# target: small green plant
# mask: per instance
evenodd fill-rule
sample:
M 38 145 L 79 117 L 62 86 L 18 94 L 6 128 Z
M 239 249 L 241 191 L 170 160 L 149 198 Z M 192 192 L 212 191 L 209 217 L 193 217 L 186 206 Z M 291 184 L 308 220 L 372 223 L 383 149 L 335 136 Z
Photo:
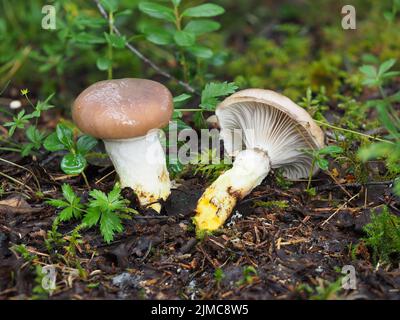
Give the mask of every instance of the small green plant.
M 261 207 L 270 209 L 275 208 L 281 209 L 285 209 L 289 207 L 288 201 L 284 200 L 280 201 L 253 201 L 253 207 Z
M 38 120 L 42 114 L 42 112 L 50 109 L 54 107 L 48 103 L 54 95 L 54 93 L 47 97 L 45 101 L 38 101 L 36 105 L 32 103 L 28 95 L 29 93 L 28 89 L 24 89 L 20 92 L 25 98 L 33 109 L 31 113 L 27 114 L 25 109 L 20 111 L 17 115 L 13 117 L 13 121 L 7 122 L 3 125 L 6 127 L 9 127 L 9 137 L 12 137 L 17 129 L 24 130 L 27 125 L 31 123 L 31 120 L 35 119 L 35 122 L 29 126 L 25 133 L 26 136 L 29 142 L 23 145 L 21 151 L 21 155 L 25 157 L 30 154 L 32 150 L 40 150 L 46 136 L 46 133 L 41 131 L 37 128 Z
M 153 18 L 167 22 L 167 25 L 159 25 L 154 23 L 144 26 L 142 30 L 147 40 L 157 45 L 172 47 L 177 53 L 177 57 L 182 67 L 183 79 L 188 82 L 190 75 L 190 71 L 188 63 L 188 55 L 194 58 L 201 59 L 210 59 L 213 55 L 213 51 L 198 43 L 198 38 L 208 33 L 218 30 L 221 27 L 219 23 L 210 19 L 211 18 L 223 14 L 225 10 L 221 6 L 211 3 L 206 3 L 196 6 L 182 9 L 181 0 L 172 0 L 170 6 L 148 1 L 140 1 L 138 8 L 145 14 Z
M 392 7 L 390 11 L 388 11 L 384 12 L 384 17 L 389 23 L 393 23 L 395 20 L 397 15 L 400 10 L 400 0 L 393 0 L 392 5 Z
M 204 112 L 209 111 L 214 111 L 221 98 L 230 94 L 234 93 L 239 87 L 233 82 L 229 83 L 225 81 L 226 82 L 213 82 L 207 83 L 201 93 L 200 108 L 194 109 L 189 109 L 181 108 L 188 99 L 192 97 L 187 94 L 181 95 L 176 98 L 177 103 L 175 103 L 176 107 L 174 115 L 174 120 L 179 120 L 182 116 L 182 112 L 195 112 L 193 119 L 196 127 L 200 129 L 208 127 L 203 116 Z
M 237 282 L 237 285 L 240 286 L 246 284 L 252 284 L 255 279 L 256 278 L 258 277 L 258 273 L 256 269 L 252 266 L 245 266 L 243 269 L 242 275 L 242 279 Z
M 394 59 L 389 59 L 381 64 L 378 68 L 373 65 L 364 65 L 359 69 L 364 75 L 363 84 L 368 87 L 377 88 L 381 95 L 381 99 L 377 99 L 368 101 L 367 105 L 376 109 L 380 121 L 389 133 L 389 141 L 375 143 L 360 149 L 359 156 L 363 162 L 373 159 L 382 158 L 386 159 L 386 164 L 392 175 L 397 176 L 400 174 L 400 119 L 397 112 L 394 108 L 394 103 L 400 103 L 400 91 L 390 96 L 385 94 L 384 84 L 400 74 L 398 71 L 390 71 L 397 61 Z M 395 192 L 400 196 L 400 183 L 396 179 L 394 188 Z
M 114 48 L 121 49 L 125 47 L 127 41 L 125 36 L 115 34 L 114 31 L 115 15 L 118 10 L 118 2 L 114 0 L 101 0 L 100 2 L 107 11 L 108 15 L 108 32 L 104 32 L 104 38 L 107 44 L 107 56 L 102 56 L 97 58 L 96 64 L 99 70 L 107 70 L 108 75 L 108 79 L 113 79 L 113 52 Z
M 216 149 L 208 149 L 199 155 L 197 160 L 195 163 L 194 176 L 199 174 L 209 180 L 213 181 L 219 177 L 222 173 L 230 168 L 232 164 L 228 164 L 221 160 L 217 163 L 212 163 L 212 160 L 216 158 Z
M 305 292 L 308 296 L 308 300 L 335 300 L 339 299 L 339 295 L 341 290 L 342 277 L 339 277 L 335 282 L 324 281 L 323 279 L 317 278 L 318 285 L 314 288 L 307 284 L 302 284 L 298 286 L 296 290 L 300 292 Z
M 306 95 L 299 104 L 299 105 L 303 107 L 309 112 L 312 117 L 318 120 L 325 120 L 325 117 L 323 116 L 323 112 L 329 109 L 328 105 L 327 104 L 329 100 L 327 96 L 326 95 L 326 91 L 324 86 L 321 86 L 319 91 L 315 97 L 313 97 L 313 93 L 311 87 L 308 87 L 306 91 Z
M 63 196 L 65 200 L 53 199 L 46 201 L 46 203 L 52 206 L 63 209 L 59 214 L 60 221 L 68 221 L 73 218 L 77 219 L 81 218 L 82 213 L 85 207 L 81 203 L 81 199 L 76 195 L 71 186 L 67 184 L 62 184 L 62 190 Z
M 289 180 L 284 176 L 283 171 L 284 170 L 278 169 L 274 172 L 274 175 L 276 180 L 276 184 L 277 184 L 279 188 L 287 190 L 288 189 L 293 185 L 293 182 Z
M 82 219 L 82 224 L 77 226 L 69 238 L 70 245 L 74 248 L 80 243 L 80 238 L 79 231 L 84 227 L 91 227 L 100 223 L 100 230 L 104 240 L 108 243 L 112 241 L 116 232 L 118 233 L 123 231 L 121 219 L 129 219 L 132 217 L 127 213 L 132 213 L 137 214 L 137 211 L 128 207 L 129 201 L 123 198 L 121 194 L 121 190 L 118 184 L 107 194 L 99 190 L 93 190 L 89 193 L 90 197 L 88 204 L 82 204 L 80 197 L 78 197 L 69 185 L 65 184 L 62 187 L 63 195 L 65 200 L 56 199 L 48 200 L 47 203 L 62 210 L 53 225 L 52 233 L 48 235 L 48 239 L 47 244 L 51 247 L 52 243 L 58 242 L 58 244 L 66 242 L 59 239 L 59 234 L 57 230 L 58 221 L 69 221 L 73 219 Z
M 15 245 L 11 248 L 17 253 L 20 254 L 23 259 L 28 262 L 31 262 L 37 259 L 38 258 L 37 255 L 30 253 L 25 244 L 21 244 L 19 245 Z
M 214 272 L 214 278 L 215 280 L 217 285 L 221 285 L 220 284 L 222 281 L 226 276 L 224 272 L 221 268 L 217 268 Z
M 92 148 L 97 144 L 97 140 L 91 136 L 85 135 L 80 136 L 77 140 L 75 140 L 73 130 L 64 124 L 58 124 L 54 133 L 52 133 L 45 139 L 44 144 L 45 149 L 52 152 L 64 150 L 69 152 L 63 156 L 61 163 L 61 169 L 68 174 L 82 174 L 87 184 L 88 184 L 84 171 L 87 165 L 87 161 L 85 157 Z
M 343 149 L 340 147 L 335 145 L 331 145 L 320 149 L 314 150 L 306 150 L 304 151 L 310 154 L 311 154 L 313 158 L 307 186 L 306 192 L 311 195 L 315 196 L 315 188 L 311 188 L 312 175 L 316 164 L 320 169 L 325 171 L 329 169 L 329 161 L 324 157 L 329 156 L 334 158 L 340 154 L 343 153 Z
M 94 190 L 90 192 L 91 199 L 89 201 L 87 210 L 82 222 L 85 226 L 90 227 L 100 224 L 100 230 L 106 243 L 110 243 L 114 238 L 115 233 L 119 233 L 123 231 L 123 227 L 121 221 L 122 218 L 131 219 L 131 216 L 127 213 L 137 213 L 137 211 L 128 207 L 129 201 L 125 199 L 121 196 L 121 190 L 119 185 L 115 185 L 112 191 L 110 191 L 108 195 L 103 192 L 98 190 Z
M 400 218 L 390 213 L 387 207 L 385 206 L 380 214 L 372 213 L 371 218 L 371 222 L 362 228 L 366 232 L 367 236 L 361 239 L 367 247 L 371 248 L 372 254 L 372 259 L 374 264 L 396 262 L 400 261 Z

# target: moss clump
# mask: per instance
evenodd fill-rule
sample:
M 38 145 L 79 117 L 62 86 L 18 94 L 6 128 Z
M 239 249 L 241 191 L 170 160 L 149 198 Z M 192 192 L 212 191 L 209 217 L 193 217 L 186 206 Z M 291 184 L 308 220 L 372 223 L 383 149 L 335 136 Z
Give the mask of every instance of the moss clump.
M 395 263 L 400 261 L 400 218 L 390 213 L 387 207 L 385 206 L 380 214 L 374 212 L 371 217 L 371 222 L 362 228 L 367 233 L 367 237 L 363 238 L 364 244 L 372 251 L 372 259 L 374 263 Z

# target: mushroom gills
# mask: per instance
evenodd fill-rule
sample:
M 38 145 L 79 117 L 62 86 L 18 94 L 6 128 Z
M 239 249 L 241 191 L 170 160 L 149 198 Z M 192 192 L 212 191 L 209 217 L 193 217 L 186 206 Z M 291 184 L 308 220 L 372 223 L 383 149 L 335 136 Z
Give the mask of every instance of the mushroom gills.
M 221 227 L 229 217 L 238 200 L 242 199 L 261 183 L 268 174 L 271 167 L 270 159 L 266 151 L 255 148 L 244 150 L 239 152 L 233 164 L 232 168 L 228 170 L 220 176 L 207 188 L 198 202 L 194 219 L 197 234 L 200 235 L 206 231 L 214 231 Z
M 169 174 L 166 165 L 166 160 L 164 151 L 160 142 L 157 130 L 145 136 L 131 139 L 111 140 L 104 140 L 106 150 L 109 155 L 111 160 L 120 179 L 121 187 L 128 187 L 133 189 L 139 200 L 141 206 L 148 207 L 160 212 L 162 204 L 158 203 L 159 199 L 166 200 L 170 193 L 170 184 Z

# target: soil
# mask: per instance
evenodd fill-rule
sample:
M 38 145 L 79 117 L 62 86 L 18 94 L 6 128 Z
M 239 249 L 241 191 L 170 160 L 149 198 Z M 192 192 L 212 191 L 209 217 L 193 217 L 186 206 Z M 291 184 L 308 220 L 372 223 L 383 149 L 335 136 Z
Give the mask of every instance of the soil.
M 369 222 L 371 210 L 384 204 L 390 206 L 393 212 L 399 214 L 399 201 L 392 195 L 389 183 L 359 185 L 349 178 L 334 180 L 323 172 L 314 178 L 318 196 L 310 197 L 305 193 L 306 182 L 297 182 L 287 189 L 276 185 L 272 174 L 238 205 L 233 216 L 219 233 L 197 240 L 191 221 L 196 202 L 206 187 L 206 181 L 200 177 L 186 176 L 181 179 L 159 215 L 149 211 L 142 211 L 134 219 L 125 221 L 125 230 L 109 245 L 104 244 L 97 228 L 81 232 L 83 242 L 79 246 L 75 257 L 56 263 L 58 289 L 51 295 L 50 299 L 305 299 L 310 297 L 301 286 L 307 285 L 313 288 L 340 279 L 342 266 L 353 265 L 356 271 L 357 290 L 340 290 L 340 298 L 353 299 L 400 299 L 400 269 L 376 268 L 369 262 L 369 251 L 362 247 L 357 258 L 352 257 L 351 250 L 363 235 L 362 226 Z M 48 154 L 24 158 L 14 153 L 3 153 L 0 157 L 23 167 L 16 167 L 4 162 L 0 163 L 0 171 L 20 181 L 11 191 L 6 190 L 0 209 L 0 299 L 19 299 L 31 297 L 35 282 L 35 269 L 9 249 L 13 244 L 23 244 L 45 264 L 54 263 L 54 251 L 49 255 L 44 240 L 57 214 L 56 210 L 44 203 L 45 199 L 37 194 L 39 182 L 44 198 L 61 197 L 60 188 L 63 183 L 69 183 L 84 201 L 89 195 L 82 178 L 60 175 L 58 158 Z M 99 167 L 91 165 L 86 172 L 92 187 L 106 191 L 111 189 L 116 177 L 111 167 Z M 287 202 L 287 208 L 270 208 L 254 207 L 254 200 Z M 60 231 L 65 234 L 72 230 L 76 223 L 60 224 Z M 124 189 L 124 196 L 136 203 L 131 191 Z M 214 274 L 217 269 L 222 269 L 220 278 Z M 85 272 L 78 273 L 77 261 Z M 245 273 L 252 266 L 256 272 Z

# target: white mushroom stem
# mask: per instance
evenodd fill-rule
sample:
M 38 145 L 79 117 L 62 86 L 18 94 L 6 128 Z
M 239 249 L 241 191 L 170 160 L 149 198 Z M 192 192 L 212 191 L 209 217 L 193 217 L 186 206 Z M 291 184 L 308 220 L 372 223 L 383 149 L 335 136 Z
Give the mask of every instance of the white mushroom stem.
M 111 160 L 120 179 L 121 187 L 129 187 L 134 190 L 142 206 L 148 206 L 160 213 L 161 205 L 156 202 L 161 199 L 166 200 L 170 193 L 170 183 L 169 174 L 166 165 L 166 161 L 165 154 L 159 139 L 159 135 L 157 131 L 153 131 L 145 136 L 130 139 L 108 140 L 104 140 L 106 150 L 109 155 Z
M 268 174 L 271 168 L 270 159 L 265 151 L 258 149 L 248 149 L 238 153 L 232 168 L 224 173 L 207 188 L 198 202 L 194 219 L 198 235 L 205 231 L 212 231 L 218 229 L 226 220 L 230 216 L 233 209 L 238 201 L 250 193 L 255 187 L 259 185 Z

